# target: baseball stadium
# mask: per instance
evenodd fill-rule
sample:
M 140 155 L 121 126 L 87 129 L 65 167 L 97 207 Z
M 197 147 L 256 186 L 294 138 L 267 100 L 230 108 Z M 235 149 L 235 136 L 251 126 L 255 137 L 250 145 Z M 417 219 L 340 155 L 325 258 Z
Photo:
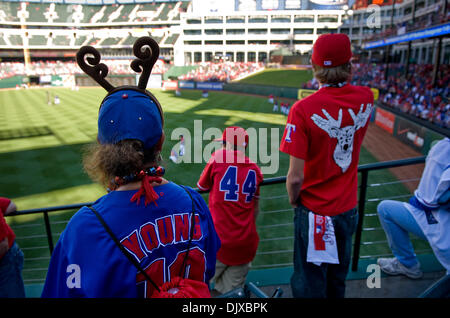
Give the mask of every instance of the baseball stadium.
M 447 0 L 224 0 L 218 1 L 182 0 L 5 0 L 0 2 L 0 196 L 15 202 L 17 210 L 4 217 L 24 255 L 22 274 L 27 298 L 41 297 L 51 257 L 60 236 L 75 213 L 83 206 L 89 206 L 106 193 L 105 188 L 91 180 L 83 168 L 82 158 L 88 146 L 97 141 L 99 108 L 106 91 L 81 70 L 76 61 L 77 51 L 83 46 L 94 46 L 109 69 L 108 80 L 114 85 L 136 85 L 140 77 L 130 67 L 133 56 L 133 45 L 139 37 L 150 36 L 159 44 L 160 52 L 146 86 L 163 108 L 165 142 L 161 153 L 166 177 L 176 183 L 195 188 L 208 203 L 209 193 L 198 189 L 197 182 L 216 145 L 214 131 L 237 125 L 255 133 L 259 149 L 253 160 L 260 166 L 264 176 L 259 198 L 259 213 L 256 223 L 260 241 L 243 289 L 229 297 L 292 297 L 289 285 L 293 270 L 294 214 L 286 190 L 286 177 L 289 167 L 289 155 L 279 150 L 291 105 L 321 89 L 311 66 L 312 46 L 321 34 L 344 33 L 350 38 L 352 51 L 352 84 L 371 87 L 375 100 L 358 161 L 358 225 L 353 237 L 351 263 L 346 282 L 346 298 L 389 298 L 448 297 L 450 280 L 428 241 L 412 235 L 411 240 L 424 275 L 418 280 L 378 272 L 380 284 L 370 284 L 374 271 L 370 269 L 379 257 L 393 257 L 376 208 L 384 200 L 408 201 L 419 185 L 429 151 L 439 141 L 450 136 L 450 18 Z M 181 134 L 187 141 L 184 155 L 178 156 Z

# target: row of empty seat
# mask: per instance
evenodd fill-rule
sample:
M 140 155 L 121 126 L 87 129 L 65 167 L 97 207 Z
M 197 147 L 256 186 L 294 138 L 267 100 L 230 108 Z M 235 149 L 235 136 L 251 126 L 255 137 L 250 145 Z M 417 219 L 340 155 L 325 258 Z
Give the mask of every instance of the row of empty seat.
M 12 2 L 2 1 L 0 4 L 0 22 L 49 23 L 67 24 L 74 23 L 116 23 L 161 22 L 180 21 L 180 12 L 186 12 L 190 2 L 186 1 L 149 3 L 141 4 L 125 4 L 99 5 L 66 4 L 46 3 L 18 2 Z
M 66 35 L 61 34 L 57 35 L 43 35 L 31 34 L 26 37 L 20 34 L 2 34 L 0 31 L 0 47 L 5 47 L 25 46 L 27 40 L 30 47 L 41 46 L 46 48 L 59 47 L 71 47 L 76 48 L 85 45 L 91 45 L 101 47 L 109 47 L 113 46 L 124 47 L 132 46 L 138 37 L 128 33 L 127 35 L 110 37 L 108 36 L 97 36 L 92 34 L 88 35 L 78 34 L 75 35 L 68 31 Z M 162 46 L 166 45 L 173 46 L 180 35 L 166 31 L 160 36 L 150 35 Z

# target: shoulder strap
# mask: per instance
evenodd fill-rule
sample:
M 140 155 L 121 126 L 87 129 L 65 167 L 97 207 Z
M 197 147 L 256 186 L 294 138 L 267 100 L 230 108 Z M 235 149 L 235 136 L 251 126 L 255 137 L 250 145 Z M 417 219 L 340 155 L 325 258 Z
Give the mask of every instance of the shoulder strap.
M 139 263 L 125 248 L 119 241 L 112 231 L 101 216 L 93 207 L 89 206 L 88 207 L 89 209 L 93 211 L 96 216 L 99 220 L 106 231 L 110 236 L 114 242 L 119 248 L 121 251 L 128 259 L 138 270 L 138 271 L 142 273 L 147 280 L 160 292 L 160 290 L 158 286 L 157 285 L 142 268 Z
M 96 216 L 99 220 L 106 231 L 110 236 L 114 242 L 119 248 L 121 251 L 128 259 L 144 276 L 156 289 L 159 293 L 161 291 L 155 282 L 154 282 L 140 265 L 140 264 L 125 248 L 120 242 L 114 234 L 101 215 L 91 206 L 87 206 Z M 185 271 L 186 264 L 188 257 L 193 237 L 194 230 L 195 224 L 195 205 L 192 196 L 187 189 L 183 186 L 181 186 L 186 192 L 189 196 L 191 200 L 192 204 L 191 219 L 191 224 L 190 235 L 188 243 L 187 252 L 183 261 L 183 266 L 181 267 L 179 276 L 181 277 L 184 269 Z
M 186 263 L 188 258 L 189 253 L 193 237 L 195 224 L 195 206 L 194 201 L 191 194 L 190 193 L 184 186 L 181 186 L 186 192 L 189 196 L 191 200 L 192 205 L 191 218 L 191 226 L 189 239 L 188 243 L 187 250 L 185 257 L 183 261 L 183 265 L 180 270 L 179 276 L 182 277 L 183 271 L 186 267 Z

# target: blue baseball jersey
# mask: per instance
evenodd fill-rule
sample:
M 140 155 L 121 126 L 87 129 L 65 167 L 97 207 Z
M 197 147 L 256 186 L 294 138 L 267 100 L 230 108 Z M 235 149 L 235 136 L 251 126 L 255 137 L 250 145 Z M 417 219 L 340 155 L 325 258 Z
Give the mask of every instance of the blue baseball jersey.
M 201 196 L 191 188 L 185 187 L 191 193 L 195 207 L 195 222 L 191 223 L 192 203 L 191 199 L 184 189 L 174 183 L 169 183 L 153 187 L 160 197 L 157 201 L 146 206 L 143 201 L 138 205 L 130 200 L 137 190 L 125 191 L 113 191 L 97 200 L 93 206 L 104 219 L 120 242 L 131 254 L 155 283 L 159 286 L 176 276 L 181 276 L 208 283 L 215 273 L 216 254 L 221 245 L 215 230 L 209 209 Z M 128 298 L 150 297 L 154 288 L 118 248 L 93 212 L 88 207 L 82 207 L 71 219 L 56 245 L 52 255 L 43 291 L 42 297 L 119 297 Z M 183 265 L 191 232 L 192 239 L 187 260 L 184 267 Z

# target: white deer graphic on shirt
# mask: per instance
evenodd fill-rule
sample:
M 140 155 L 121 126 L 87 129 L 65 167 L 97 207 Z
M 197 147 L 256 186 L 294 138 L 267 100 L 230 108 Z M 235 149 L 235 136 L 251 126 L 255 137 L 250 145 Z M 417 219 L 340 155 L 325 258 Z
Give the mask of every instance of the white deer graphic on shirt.
M 354 124 L 350 126 L 341 127 L 342 119 L 342 109 L 339 110 L 337 121 L 324 109 L 321 110 L 327 119 L 326 119 L 314 113 L 311 118 L 316 125 L 328 133 L 331 138 L 337 138 L 338 142 L 334 151 L 333 156 L 335 163 L 341 168 L 343 173 L 347 170 L 351 163 L 353 147 L 354 135 L 357 130 L 365 126 L 372 110 L 372 104 L 369 103 L 363 112 L 364 104 L 362 104 L 357 115 L 356 116 L 352 109 L 348 109 L 348 111 L 353 120 Z

